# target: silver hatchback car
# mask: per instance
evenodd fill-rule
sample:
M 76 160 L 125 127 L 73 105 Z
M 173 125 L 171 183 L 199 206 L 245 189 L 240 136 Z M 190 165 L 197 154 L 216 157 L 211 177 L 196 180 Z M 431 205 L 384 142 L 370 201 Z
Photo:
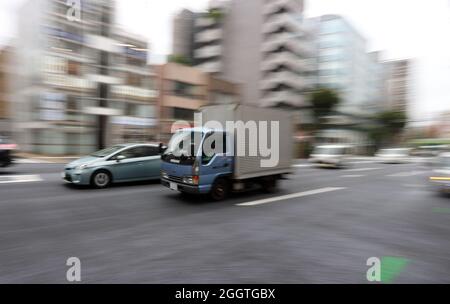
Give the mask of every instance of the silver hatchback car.
M 117 145 L 97 152 L 74 161 L 66 165 L 62 176 L 63 180 L 69 183 L 77 185 L 90 185 L 97 188 L 105 188 L 114 183 L 159 179 L 160 177 L 161 155 L 162 151 L 160 145 L 144 144 L 125 144 L 123 145 Z

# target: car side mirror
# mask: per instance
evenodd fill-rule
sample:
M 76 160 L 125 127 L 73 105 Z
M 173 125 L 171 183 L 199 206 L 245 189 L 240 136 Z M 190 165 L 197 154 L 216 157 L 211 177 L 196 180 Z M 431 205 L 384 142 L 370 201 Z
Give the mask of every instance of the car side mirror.
M 126 157 L 122 155 L 118 155 L 120 156 L 117 156 L 116 161 L 119 162 L 120 162 L 126 159 Z

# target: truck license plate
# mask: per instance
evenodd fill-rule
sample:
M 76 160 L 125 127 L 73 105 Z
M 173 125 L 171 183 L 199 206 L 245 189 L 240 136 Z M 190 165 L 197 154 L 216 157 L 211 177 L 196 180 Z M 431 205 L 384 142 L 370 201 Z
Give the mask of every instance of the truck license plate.
M 178 191 L 178 185 L 176 183 L 172 183 L 171 181 L 170 185 L 170 189 L 176 191 Z

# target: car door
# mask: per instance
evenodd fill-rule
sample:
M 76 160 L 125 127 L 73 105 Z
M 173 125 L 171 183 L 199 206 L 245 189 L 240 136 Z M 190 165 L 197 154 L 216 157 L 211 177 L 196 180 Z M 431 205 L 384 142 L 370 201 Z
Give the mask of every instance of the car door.
M 116 162 L 110 166 L 110 170 L 111 170 L 116 181 L 123 181 L 140 179 L 141 177 L 142 168 L 144 164 L 142 160 L 143 157 L 142 152 L 142 146 L 136 146 L 124 150 L 117 154 L 111 159 Z M 125 158 L 118 161 L 118 156 L 122 156 Z
M 142 146 L 142 153 L 144 157 L 142 158 L 143 164 L 142 169 L 140 173 L 141 178 L 146 179 L 157 179 L 160 177 L 161 165 L 161 157 L 160 150 L 158 146 Z

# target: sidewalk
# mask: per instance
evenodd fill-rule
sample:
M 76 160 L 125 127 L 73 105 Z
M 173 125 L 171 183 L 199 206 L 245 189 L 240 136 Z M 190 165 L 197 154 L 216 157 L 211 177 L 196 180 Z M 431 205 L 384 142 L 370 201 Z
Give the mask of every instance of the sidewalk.
M 64 164 L 77 159 L 81 157 L 79 156 L 55 156 L 41 155 L 29 153 L 22 152 L 18 152 L 14 154 L 18 158 L 18 162 L 29 163 L 47 163 Z

